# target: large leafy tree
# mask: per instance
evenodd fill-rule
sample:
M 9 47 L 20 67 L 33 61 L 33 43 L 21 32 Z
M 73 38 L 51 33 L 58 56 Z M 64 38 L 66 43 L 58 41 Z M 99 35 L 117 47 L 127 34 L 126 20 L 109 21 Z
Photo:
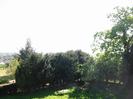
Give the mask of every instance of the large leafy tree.
M 133 82 L 133 65 L 132 61 L 133 61 L 132 55 L 133 51 L 133 8 L 128 8 L 130 7 L 124 8 L 122 8 L 116 7 L 113 13 L 111 13 L 109 17 L 114 23 L 113 27 L 109 31 L 101 32 L 96 33 L 95 38 L 96 41 L 100 40 L 98 41 L 100 42 L 96 43 L 100 49 L 104 52 L 102 53 L 107 53 L 107 55 L 111 55 L 116 57 L 116 60 L 120 60 L 120 62 L 123 61 L 124 66 L 124 70 L 126 74 L 125 75 L 127 84 Z
M 129 85 L 130 82 L 131 84 L 133 77 L 133 65 L 131 61 L 132 61 L 132 56 L 131 56 L 133 52 L 132 50 L 133 44 L 133 8 L 118 8 L 117 6 L 116 11 L 116 13 L 112 13 L 112 15 L 110 16 L 115 24 L 114 25 L 112 28 L 111 32 L 111 36 L 114 37 L 111 39 L 116 39 L 117 43 L 119 43 L 119 48 L 120 49 L 115 50 L 117 51 L 121 50 L 122 54 L 123 61 L 125 68 L 127 71 L 127 84 Z M 118 48 L 118 47 L 114 47 L 114 48 Z
M 93 48 L 96 48 L 92 50 L 97 51 L 99 52 L 96 55 L 96 69 L 97 73 L 95 74 L 99 75 L 97 77 L 102 79 L 105 80 L 112 80 L 119 79 L 120 81 L 120 74 L 122 74 L 122 70 L 121 72 L 122 66 L 121 67 L 122 61 L 122 52 L 123 54 L 122 42 L 118 39 L 120 38 L 115 37 L 114 38 L 111 30 L 107 30 L 109 31 L 101 32 L 96 33 L 94 37 L 95 37 L 95 47 Z

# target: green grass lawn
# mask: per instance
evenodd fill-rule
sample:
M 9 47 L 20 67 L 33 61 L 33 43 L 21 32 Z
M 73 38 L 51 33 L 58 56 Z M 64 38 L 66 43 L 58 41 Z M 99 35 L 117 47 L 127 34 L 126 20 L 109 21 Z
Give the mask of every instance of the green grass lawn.
M 111 93 L 96 91 L 97 90 L 93 91 L 92 90 L 90 91 L 86 91 L 78 90 L 75 88 L 67 88 L 69 89 L 58 90 L 54 91 L 54 90 L 47 89 L 31 93 L 27 94 L 23 94 L 9 95 L 0 97 L 0 99 L 117 99 L 116 96 Z

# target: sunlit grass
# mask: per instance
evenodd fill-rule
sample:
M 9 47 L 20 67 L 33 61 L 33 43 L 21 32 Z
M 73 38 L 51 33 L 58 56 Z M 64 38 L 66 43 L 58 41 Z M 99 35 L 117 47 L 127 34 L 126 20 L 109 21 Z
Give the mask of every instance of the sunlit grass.
M 7 70 L 2 68 L 0 68 L 0 76 L 4 76 L 7 75 Z
M 11 68 L 7 67 L 9 68 L 5 67 L 7 68 L 4 67 L 1 67 L 0 70 L 0 84 L 4 84 L 9 82 L 10 80 L 14 80 L 14 75 L 8 70 Z

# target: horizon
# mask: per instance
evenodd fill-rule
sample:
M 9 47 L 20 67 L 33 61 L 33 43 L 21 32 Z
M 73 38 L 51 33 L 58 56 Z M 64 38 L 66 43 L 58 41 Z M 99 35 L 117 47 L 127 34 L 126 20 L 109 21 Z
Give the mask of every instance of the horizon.
M 31 44 L 33 48 L 36 52 L 43 53 L 50 53 L 65 52 L 71 50 L 82 50 L 82 51 L 87 53 L 92 54 L 91 47 L 92 42 L 93 44 L 93 35 L 97 32 L 104 31 L 110 29 L 112 25 L 112 23 L 108 18 L 107 20 L 107 15 L 111 13 L 112 12 L 114 7 L 119 6 L 132 6 L 132 0 L 126 1 L 128 0 L 109 0 L 95 1 L 97 0 L 92 1 L 84 0 L 86 1 L 72 0 L 65 1 L 59 0 L 56 1 L 52 0 L 47 1 L 39 0 L 41 1 L 31 0 L 25 0 L 21 1 L 15 0 L 10 1 L 8 0 L 1 0 L 0 3 L 0 36 L 1 34 L 0 44 L 1 48 L 0 49 L 0 53 L 18 53 L 20 49 L 25 47 L 26 39 L 30 38 L 31 40 Z

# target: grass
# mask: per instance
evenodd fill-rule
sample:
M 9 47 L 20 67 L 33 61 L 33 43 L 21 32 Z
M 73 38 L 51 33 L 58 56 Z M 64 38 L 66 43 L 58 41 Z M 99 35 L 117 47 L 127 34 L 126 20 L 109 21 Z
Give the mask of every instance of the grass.
M 67 88 L 69 89 L 58 90 L 46 89 L 39 91 L 31 93 L 24 94 L 20 94 L 10 95 L 0 97 L 0 99 L 117 99 L 117 98 L 114 94 L 107 92 L 103 92 L 94 90 L 82 91 L 84 90 L 79 90 L 75 88 Z
M 103 90 L 100 88 L 98 89 L 92 88 L 87 91 L 79 90 L 75 88 L 69 88 L 62 90 L 46 89 L 30 93 L 23 94 L 21 93 L 4 96 L 0 96 L 0 99 L 118 99 L 116 95 L 112 92 L 111 91 Z M 5 69 L 1 69 L 0 67 L 0 83 L 4 83 L 8 81 L 6 80 L 10 80 L 14 79 L 14 77 L 9 75 L 10 74 L 7 74 Z
M 8 83 L 10 80 L 14 80 L 14 76 L 12 75 L 8 75 L 6 76 L 1 76 L 0 79 L 0 84 Z
M 9 73 L 7 68 L 0 68 L 0 84 L 9 83 L 7 82 L 14 79 L 14 78 L 13 74 Z
M 8 78 L 10 77 L 7 76 L 7 72 L 6 69 L 2 68 L 0 68 L 0 84 L 7 83 L 8 82 Z
M 7 70 L 2 68 L 0 68 L 0 76 L 4 76 L 7 75 Z

